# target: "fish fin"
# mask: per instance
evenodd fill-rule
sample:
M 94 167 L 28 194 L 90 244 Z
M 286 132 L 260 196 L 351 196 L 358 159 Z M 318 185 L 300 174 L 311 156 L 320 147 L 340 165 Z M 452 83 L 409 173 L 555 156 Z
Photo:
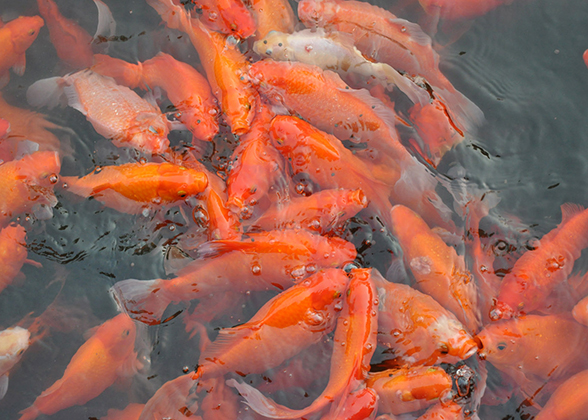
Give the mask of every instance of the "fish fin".
M 171 302 L 169 298 L 163 296 L 159 286 L 162 280 L 158 279 L 152 280 L 145 280 L 127 279 L 116 283 L 111 287 L 110 292 L 120 309 L 132 318 L 149 325 L 155 325 L 160 324 L 164 311 Z
M 13 69 L 14 73 L 20 76 L 23 76 L 26 68 L 26 55 L 23 53 L 16 61 L 14 65 L 12 67 L 12 71 Z
M 199 258 L 210 258 L 217 257 L 226 253 L 239 250 L 241 251 L 249 249 L 255 244 L 253 243 L 249 243 L 237 240 L 215 240 L 213 241 L 206 242 L 197 247 L 196 251 Z
M 57 199 L 55 195 L 51 194 L 51 197 L 44 196 L 44 198 L 51 198 L 51 201 L 48 203 L 38 203 L 33 206 L 32 211 L 34 217 L 38 220 L 50 220 L 53 216 L 53 208 L 57 203 Z
M 192 396 L 194 393 L 192 388 L 196 386 L 198 382 L 192 379 L 192 374 L 189 373 L 178 377 L 165 383 L 148 401 L 142 411 L 139 420 L 148 420 L 168 418 L 173 419 L 182 419 L 187 418 L 184 413 L 197 411 L 197 402 Z
M 391 133 L 395 139 L 398 137 L 395 127 L 397 121 L 397 117 L 395 112 L 384 104 L 380 99 L 376 98 L 366 89 L 346 89 L 344 88 L 340 90 L 348 95 L 353 96 L 370 106 L 371 106 L 374 111 L 387 125 L 395 133 Z
M 583 212 L 586 209 L 582 206 L 577 204 L 571 203 L 565 203 L 561 205 L 562 216 L 562 220 L 560 225 L 562 225 L 566 223 L 572 218 L 579 213 Z
M 4 397 L 7 391 L 9 383 L 9 379 L 8 374 L 6 374 L 0 377 L 0 399 L 1 401 Z
M 10 75 L 8 71 L 7 71 L 1 75 L 0 78 L 0 88 L 2 88 L 6 86 L 9 82 L 10 78 Z
M 29 87 L 26 94 L 27 100 L 30 106 L 39 107 L 46 106 L 50 109 L 62 104 L 62 99 L 64 94 L 64 90 L 61 81 L 62 77 L 52 77 L 49 78 L 38 80 Z
M 401 75 L 398 71 L 388 64 L 382 63 L 373 64 L 373 67 L 381 72 L 387 83 L 396 85 L 400 91 L 401 91 L 415 104 L 419 104 L 423 106 L 430 103 L 430 95 L 410 79 Z
M 116 23 L 111 12 L 109 8 L 105 3 L 100 0 L 93 0 L 98 10 L 98 23 L 97 27 L 96 32 L 93 38 L 95 40 L 101 37 L 109 38 L 113 36 L 116 32 Z
M 299 418 L 307 414 L 308 409 L 297 410 L 293 410 L 275 403 L 272 399 L 263 395 L 259 390 L 245 383 L 241 383 L 233 379 L 226 380 L 226 385 L 235 388 L 244 399 L 245 397 L 245 403 L 257 413 L 265 417 L 277 419 L 292 419 Z
M 73 85 L 63 86 L 63 92 L 67 99 L 67 105 L 81 112 L 85 116 L 87 115 L 87 111 L 80 101 L 77 91 Z
M 409 35 L 411 39 L 419 45 L 432 48 L 432 40 L 430 36 L 426 34 L 418 24 L 401 18 L 397 18 L 393 19 L 389 19 L 388 21 L 391 25 L 399 29 L 399 31 L 403 32 Z M 435 60 L 438 64 L 438 56 L 435 52 Z
M 398 258 L 393 260 L 386 273 L 386 279 L 388 279 L 392 282 L 396 283 L 409 284 L 410 282 L 408 274 L 403 262 L 401 258 Z
M 23 140 L 18 142 L 17 151 L 16 150 L 15 160 L 18 160 L 22 158 L 26 155 L 29 155 L 39 150 L 39 144 L 35 142 L 28 140 Z
M 461 131 L 474 132 L 476 128 L 484 124 L 485 120 L 483 111 L 463 94 L 455 90 L 451 92 L 449 90 L 440 88 L 433 86 L 433 95 L 441 99 L 439 100 L 445 104 L 446 104 L 446 109 L 452 121 Z
M 183 123 L 179 121 L 168 121 L 168 124 L 170 128 L 170 131 L 185 131 L 189 130 L 187 126 Z
M 239 326 L 231 328 L 225 328 L 220 331 L 214 342 L 206 344 L 200 356 L 200 363 L 208 359 L 218 359 L 228 352 L 234 346 L 236 342 L 238 343 L 248 338 L 247 336 L 254 335 L 257 328 L 253 326 L 248 326 L 246 323 Z M 260 339 L 259 349 L 260 351 L 259 356 L 263 358 L 263 343 Z
M 180 271 L 194 260 L 190 256 L 177 246 L 172 245 L 168 247 L 168 248 L 164 258 L 164 268 L 166 275 L 174 274 Z

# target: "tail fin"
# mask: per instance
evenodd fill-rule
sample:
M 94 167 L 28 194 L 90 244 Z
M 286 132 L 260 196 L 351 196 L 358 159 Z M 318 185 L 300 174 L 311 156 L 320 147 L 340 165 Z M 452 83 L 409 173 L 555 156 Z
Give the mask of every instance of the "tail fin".
M 53 77 L 39 80 L 31 85 L 28 89 L 26 95 L 29 105 L 37 107 L 47 106 L 50 110 L 58 105 L 65 105 L 63 86 L 61 82 L 62 77 Z
M 171 301 L 165 297 L 159 287 L 162 280 L 158 279 L 145 281 L 132 279 L 128 279 L 116 283 L 110 290 L 113 297 L 121 309 L 123 311 L 132 318 L 149 325 L 156 325 L 161 323 L 161 319 L 165 310 Z

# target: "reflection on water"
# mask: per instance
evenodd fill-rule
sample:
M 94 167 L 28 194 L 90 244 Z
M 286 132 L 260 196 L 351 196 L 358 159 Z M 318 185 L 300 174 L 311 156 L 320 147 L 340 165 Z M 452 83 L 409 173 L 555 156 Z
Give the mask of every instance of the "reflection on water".
M 437 38 L 442 70 L 455 86 L 483 110 L 487 123 L 445 156 L 438 169 L 441 174 L 460 174 L 484 190 L 494 190 L 502 200 L 481 227 L 497 258 L 495 269 L 504 276 L 518 256 L 561 221 L 560 205 L 567 202 L 588 205 L 588 71 L 581 58 L 588 45 L 588 2 L 581 0 L 517 0 L 467 24 L 441 28 Z M 26 316 L 51 318 L 51 332 L 31 347 L 11 375 L 8 394 L 0 403 L 0 418 L 13 419 L 63 373 L 64 368 L 84 340 L 82 333 L 116 314 L 115 305 L 107 290 L 117 281 L 129 278 L 146 279 L 166 277 L 164 258 L 169 246 L 178 244 L 190 223 L 177 208 L 162 214 L 130 216 L 105 208 L 96 200 L 82 200 L 60 190 L 56 193 L 59 201 L 50 220 L 21 219 L 28 232 L 29 257 L 43 266 L 24 265 L 25 282 L 19 287 L 8 287 L 0 296 L 0 329 L 14 325 Z M 197 359 L 198 337 L 188 338 L 180 316 L 161 326 L 150 328 L 147 334 L 152 346 L 149 365 L 135 379 L 131 387 L 119 383 L 82 407 L 73 407 L 46 418 L 58 420 L 101 418 L 108 408 L 124 408 L 128 402 L 145 401 L 165 382 L 180 375 L 186 366 L 194 370 Z M 110 55 L 130 61 L 148 59 L 163 50 L 186 62 L 197 63 L 197 55 L 187 38 L 165 28 L 156 13 L 142 0 L 128 0 L 124 2 L 107 1 L 117 22 L 117 36 L 104 42 Z M 134 152 L 118 149 L 97 134 L 83 116 L 71 108 L 49 111 L 51 121 L 74 131 L 54 133 L 70 142 L 74 153 L 63 159 L 62 175 L 86 174 L 97 166 L 115 164 L 137 158 Z M 63 74 L 65 70 L 56 57 L 45 26 L 27 54 L 27 68 L 24 77 L 12 75 L 10 84 L 3 91 L 4 98 L 14 105 L 26 108 L 25 89 L 37 79 Z M 359 251 L 358 262 L 387 273 L 391 252 L 399 249 L 388 233 L 374 232 L 360 216 L 351 220 L 346 234 Z M 244 301 L 239 311 L 212 321 L 206 328 L 212 340 L 220 329 L 245 322 L 272 294 L 257 293 Z M 63 0 L 59 2 L 61 11 L 93 34 L 98 16 L 91 0 Z M 193 144 L 206 158 L 208 167 L 223 176 L 235 140 L 225 126 L 219 135 L 226 138 L 230 146 L 218 151 L 205 144 Z M 496 406 L 483 406 L 480 418 L 524 418 L 537 410 L 514 401 Z M 20 15 L 36 15 L 36 1 L 24 0 L 20 2 L 2 2 L 0 12 L 5 21 Z M 396 4 L 382 0 L 376 3 L 411 21 L 423 18 L 415 2 L 401 1 Z M 298 390 L 281 401 L 292 406 L 306 406 L 312 400 Z M 487 386 L 496 393 L 504 385 L 491 366 Z M 175 132 L 169 137 L 174 145 L 190 144 L 189 132 Z M 185 304 L 167 308 L 166 316 L 186 309 Z M 578 260 L 575 271 L 586 271 L 586 257 Z

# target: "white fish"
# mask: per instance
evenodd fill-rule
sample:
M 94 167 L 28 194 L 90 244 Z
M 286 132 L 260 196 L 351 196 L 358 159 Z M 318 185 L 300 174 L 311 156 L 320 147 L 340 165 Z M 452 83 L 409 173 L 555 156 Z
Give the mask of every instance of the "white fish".
M 9 371 L 20 359 L 22 355 L 29 345 L 30 334 L 28 330 L 20 327 L 13 327 L 0 332 L 0 399 L 2 399 L 6 393 L 9 381 L 8 376 Z
M 346 34 L 334 31 L 326 33 L 321 27 L 315 30 L 307 29 L 290 34 L 275 31 L 271 31 L 264 39 L 256 42 L 253 47 L 254 51 L 260 55 L 270 57 L 277 61 L 296 61 L 311 65 L 315 65 L 325 70 L 330 70 L 336 72 L 344 78 L 354 75 L 359 76 L 364 79 L 372 77 L 389 89 L 394 84 L 414 103 L 426 104 L 430 102 L 430 95 L 410 79 L 403 76 L 390 65 L 383 63 L 375 63 L 367 60 L 353 44 L 353 39 Z

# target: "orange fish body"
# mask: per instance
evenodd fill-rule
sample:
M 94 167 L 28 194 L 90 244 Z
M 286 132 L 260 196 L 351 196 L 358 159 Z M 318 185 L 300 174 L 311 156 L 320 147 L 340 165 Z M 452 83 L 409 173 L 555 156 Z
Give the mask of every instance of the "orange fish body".
M 449 20 L 454 20 L 471 19 L 485 14 L 497 7 L 505 4 L 509 4 L 514 0 L 419 0 L 420 4 L 427 14 Z
M 367 198 L 361 189 L 352 190 L 344 189 L 331 189 L 317 192 L 307 197 L 295 197 L 285 204 L 278 203 L 266 210 L 252 225 L 253 229 L 269 230 L 285 228 L 303 228 L 323 234 L 357 214 L 368 205 Z
M 204 191 L 208 183 L 207 177 L 204 173 L 173 164 L 164 162 L 165 163 L 130 163 L 117 166 L 105 166 L 82 178 L 68 177 L 62 177 L 69 191 L 85 197 L 92 196 L 107 206 L 122 212 L 133 213 L 140 213 L 145 207 L 167 205 L 173 204 Z
M 265 417 L 280 419 L 294 419 L 310 417 L 323 410 L 335 400 L 332 410 L 337 416 L 343 408 L 348 394 L 363 382 L 370 367 L 370 361 L 377 345 L 377 295 L 371 280 L 371 269 L 357 269 L 352 271 L 344 307 L 338 318 L 335 333 L 329 380 L 328 384 L 319 397 L 314 400 L 312 404 L 303 409 L 295 410 L 279 405 L 268 399 L 254 388 L 245 384 L 239 384 L 235 385 L 241 395 L 245 396 L 248 405 L 255 411 Z
M 268 301 L 249 321 L 237 327 L 221 330 L 215 342 L 208 346 L 200 357 L 198 371 L 194 374 L 194 379 L 220 376 L 228 372 L 236 372 L 240 374 L 261 373 L 278 365 L 313 344 L 332 331 L 335 326 L 342 298 L 348 283 L 347 275 L 341 269 L 329 269 L 319 272 Z
M 42 204 L 52 206 L 56 204 L 57 200 L 53 192 L 53 185 L 57 183 L 61 165 L 58 152 L 37 152 L 25 156 L 21 159 L 3 163 L 0 167 L 0 205 L 0 227 L 6 226 L 12 217 L 27 211 L 31 211 L 36 204 Z
M 269 60 L 255 62 L 251 67 L 249 74 L 255 84 L 259 85 L 260 92 L 275 104 L 284 106 L 295 115 L 299 115 L 307 122 L 343 141 L 348 140 L 355 142 L 367 142 L 370 147 L 387 154 L 400 162 L 410 159 L 407 150 L 400 144 L 398 134 L 395 127 L 396 115 L 379 100 L 371 96 L 367 90 L 350 89 L 336 73 L 313 66 L 296 62 L 278 62 Z M 322 104 L 317 108 L 316 103 Z
M 227 179 L 228 205 L 232 207 L 236 214 L 241 213 L 243 218 L 249 218 L 254 207 L 267 198 L 271 188 L 278 183 L 283 189 L 287 182 L 285 175 L 283 158 L 271 143 L 269 133 L 270 124 L 274 114 L 264 105 L 257 113 L 252 125 L 251 130 L 240 138 L 240 145 L 234 150 L 232 160 L 232 167 Z
M 149 4 L 161 15 L 169 28 L 178 29 L 188 34 L 199 56 L 211 88 L 234 135 L 241 135 L 249 131 L 256 109 L 256 105 L 259 100 L 257 92 L 246 79 L 246 75 L 249 65 L 247 59 L 234 45 L 230 45 L 226 36 L 220 33 L 210 31 L 197 19 L 191 19 L 183 6 L 174 4 L 172 0 L 148 0 Z
M 577 303 L 572 310 L 572 314 L 575 320 L 583 325 L 588 326 L 588 297 L 585 297 Z
M 80 69 L 89 67 L 92 63 L 93 54 L 91 46 L 93 39 L 86 31 L 75 22 L 64 17 L 53 0 L 37 0 L 39 12 L 47 25 L 51 42 L 54 46 L 60 59 L 73 69 Z
M 22 411 L 20 420 L 32 420 L 41 414 L 50 415 L 75 405 L 82 405 L 101 394 L 107 388 L 112 385 L 124 369 L 131 370 L 136 363 L 136 354 L 134 350 L 134 345 L 136 332 L 134 322 L 125 314 L 120 314 L 101 325 L 97 330 L 78 350 L 69 363 L 62 378 L 57 381 L 40 395 L 30 407 Z
M 528 396 L 532 395 L 549 380 L 551 382 L 557 381 L 568 374 L 588 367 L 585 355 L 588 350 L 588 344 L 585 339 L 588 333 L 588 329 L 571 319 L 558 315 L 541 316 L 537 315 L 526 315 L 517 319 L 503 320 L 488 325 L 476 336 L 482 345 L 479 356 L 484 358 L 499 370 L 511 376 Z
M 182 269 L 174 279 L 143 281 L 131 279 L 116 283 L 113 288 L 119 301 L 134 318 L 149 324 L 156 324 L 160 322 L 163 312 L 170 303 L 198 299 L 211 293 L 229 290 L 243 293 L 249 291 L 282 290 L 289 288 L 297 281 L 323 267 L 338 267 L 355 258 L 356 252 L 352 244 L 338 238 L 327 238 L 315 235 L 303 230 L 282 230 L 248 235 L 249 239 L 237 240 L 224 240 L 207 242 L 197 248 L 199 258 Z
M 244 39 L 254 34 L 256 29 L 255 22 L 248 8 L 246 8 L 241 0 L 192 0 L 196 7 L 202 11 L 202 21 L 210 30 L 220 32 L 226 35 L 232 35 Z
M 319 130 L 308 123 L 295 117 L 279 116 L 272 121 L 270 133 L 274 145 L 288 161 L 293 171 L 293 175 L 300 173 L 306 173 L 310 179 L 324 189 L 344 188 L 349 189 L 361 188 L 368 200 L 368 209 L 377 212 L 386 222 L 390 203 L 388 199 L 390 187 L 372 177 L 366 164 L 343 146 L 340 140 L 333 136 Z
M 134 89 L 142 85 L 142 80 L 143 74 L 142 63 L 134 64 L 128 62 L 124 60 L 115 58 L 104 54 L 94 54 L 92 64 L 90 70 L 101 75 L 113 78 L 117 84 L 129 87 L 129 88 Z
M 567 203 L 561 206 L 562 212 L 562 221 L 557 228 L 542 237 L 538 248 L 532 251 L 525 252 L 517 261 L 511 271 L 504 278 L 501 285 L 494 312 L 494 319 L 503 318 L 509 318 L 521 312 L 528 313 L 541 308 L 545 300 L 554 288 L 565 280 L 572 271 L 575 260 L 579 258 L 582 250 L 588 246 L 588 211 L 574 204 Z
M 476 285 L 466 267 L 463 258 L 458 256 L 454 248 L 447 246 L 439 236 L 431 230 L 418 214 L 404 206 L 398 205 L 393 207 L 390 213 L 394 228 L 394 234 L 398 240 L 403 251 L 403 257 L 406 267 L 410 269 L 414 276 L 418 288 L 431 296 L 444 307 L 452 312 L 463 325 L 471 332 L 475 332 L 481 324 L 477 306 L 477 292 Z
M 145 405 L 144 404 L 130 403 L 123 410 L 109 409 L 107 413 L 106 417 L 103 417 L 99 420 L 138 420 L 141 413 Z
M 468 358 L 476 352 L 477 348 L 476 343 L 464 327 L 451 312 L 445 309 L 431 297 L 405 285 L 386 281 L 378 272 L 373 278 L 378 291 L 380 306 L 380 323 L 378 328 L 379 342 L 393 351 L 395 358 L 395 364 L 399 366 L 410 365 L 433 365 L 441 362 L 454 363 Z
M 363 1 L 321 0 L 300 0 L 298 10 L 299 17 L 308 28 L 318 26 L 351 34 L 355 41 L 355 45 L 363 54 L 377 62 L 384 62 L 413 76 L 422 76 L 433 88 L 433 94 L 447 103 L 449 111 L 461 130 L 467 130 L 481 124 L 484 119 L 482 111 L 474 104 L 456 90 L 451 83 L 442 73 L 439 68 L 439 57 L 432 47 L 432 39 L 423 32 L 419 25 L 397 17 L 388 11 Z
M 586 50 L 583 54 L 583 59 L 587 67 L 588 67 L 588 50 Z
M 290 4 L 287 0 L 249 0 L 251 12 L 256 22 L 257 29 L 255 35 L 255 40 L 260 40 L 266 37 L 269 32 L 274 31 L 288 33 L 292 33 L 297 22 Z
M 0 140 L 2 140 L 7 136 L 10 131 L 10 122 L 2 118 L 0 118 Z
M 426 412 L 420 416 L 417 420 L 465 420 L 466 418 L 463 407 L 460 405 L 452 401 L 452 402 L 441 404 L 443 403 L 438 403 L 428 408 Z
M 373 420 L 377 414 L 377 410 L 379 399 L 378 394 L 371 388 L 367 387 L 358 390 L 349 394 L 345 400 L 344 404 L 341 408 L 339 413 L 330 413 L 322 417 L 321 420 Z
M 12 68 L 15 73 L 21 76 L 25 73 L 26 59 L 25 53 L 37 37 L 40 29 L 44 24 L 43 18 L 36 16 L 22 16 L 3 25 L 0 29 L 0 89 L 8 84 L 9 80 L 9 69 Z
M 19 273 L 27 257 L 28 252 L 25 246 L 26 244 L 25 240 L 26 232 L 24 228 L 18 224 L 14 226 L 8 226 L 0 230 L 0 264 L 3 268 L 0 271 L 0 293 L 8 286 Z
M 586 386 L 588 379 L 588 370 L 584 370 L 568 379 L 561 385 L 556 390 L 535 418 L 537 420 L 578 420 L 588 418 L 588 390 Z
M 442 395 L 450 391 L 452 386 L 452 379 L 441 367 L 427 366 L 419 366 L 407 368 L 387 370 L 372 374 L 367 378 L 366 385 L 376 391 L 379 397 L 378 412 L 382 414 L 389 413 L 397 415 L 421 410 L 437 402 Z

